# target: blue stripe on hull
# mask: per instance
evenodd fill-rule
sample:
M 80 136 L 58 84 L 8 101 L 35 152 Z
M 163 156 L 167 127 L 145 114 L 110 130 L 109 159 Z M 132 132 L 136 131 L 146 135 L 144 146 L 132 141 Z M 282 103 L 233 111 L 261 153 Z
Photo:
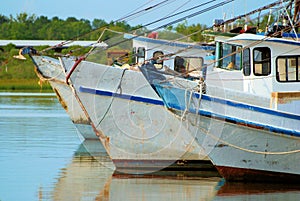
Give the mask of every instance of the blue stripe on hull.
M 197 112 L 194 110 L 189 110 L 189 112 L 196 114 L 196 113 L 200 115 L 225 121 L 241 126 L 252 127 L 258 129 L 265 130 L 278 133 L 283 134 L 300 137 L 300 132 L 285 129 L 252 122 L 230 117 L 228 116 L 216 114 L 205 110 L 200 110 Z M 242 108 L 267 114 L 277 116 L 293 119 L 300 120 L 300 116 L 276 111 L 264 108 L 254 106 L 241 103 L 238 103 L 218 98 L 214 98 L 204 94 L 203 93 L 201 99 L 205 100 L 235 107 Z M 117 97 L 117 98 L 129 100 L 146 103 L 157 105 L 164 105 L 164 102 L 162 100 L 158 100 L 147 98 L 130 95 L 125 94 L 121 94 L 90 88 L 80 86 L 79 91 L 85 93 L 103 96 Z M 183 111 L 186 109 L 179 106 L 180 105 L 175 105 L 169 104 L 170 107 L 179 110 Z M 199 98 L 199 94 L 194 93 L 195 98 Z
M 149 98 L 142 97 L 131 95 L 125 94 L 121 94 L 108 91 L 106 91 L 95 89 L 84 87 L 80 86 L 79 89 L 80 92 L 92 94 L 103 96 L 107 96 L 114 97 L 122 99 L 130 100 L 138 102 L 148 103 L 150 104 L 159 105 L 163 106 L 164 104 L 162 100 L 158 100 Z
M 289 130 L 266 125 L 252 122 L 240 119 L 234 118 L 228 116 L 216 114 L 202 109 L 203 110 L 199 110 L 198 113 L 199 115 L 215 119 L 222 121 L 224 121 L 235 124 L 240 126 L 244 126 L 254 128 L 268 131 L 277 133 L 284 134 L 292 136 L 296 136 L 300 137 L 300 133 L 293 130 Z M 171 107 L 172 108 L 178 110 L 183 111 L 186 109 L 181 107 L 169 104 Z M 196 111 L 194 110 L 189 110 L 190 113 L 196 114 Z
M 205 100 L 222 104 L 238 108 L 241 108 L 249 110 L 263 113 L 271 115 L 283 117 L 298 120 L 300 120 L 300 116 L 295 114 L 291 114 L 273 110 L 265 108 L 255 106 L 242 103 L 238 103 L 233 101 L 226 100 L 218 98 L 214 98 L 207 95 L 203 94 L 201 98 L 204 100 Z M 196 93 L 195 92 L 195 97 L 198 98 L 199 98 L 200 95 Z

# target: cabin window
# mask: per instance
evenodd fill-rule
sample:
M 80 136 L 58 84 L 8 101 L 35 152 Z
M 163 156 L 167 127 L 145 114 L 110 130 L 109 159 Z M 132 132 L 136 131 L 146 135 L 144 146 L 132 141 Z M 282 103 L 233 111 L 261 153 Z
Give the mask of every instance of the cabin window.
M 250 59 L 250 50 L 251 49 L 247 48 L 243 50 L 243 74 L 246 76 L 250 76 L 251 72 Z
M 224 69 L 237 70 L 241 70 L 241 47 L 239 46 L 228 44 L 222 44 L 220 58 L 224 58 L 222 60 L 222 62 L 220 62 L 220 67 Z
M 145 48 L 143 47 L 139 47 L 137 51 L 137 56 L 141 58 L 145 58 Z
M 204 59 L 201 57 L 187 57 L 186 59 L 185 57 L 187 67 L 186 65 L 186 67 L 187 71 L 192 72 L 190 71 L 201 70 L 204 62 Z
M 153 53 L 153 57 L 152 59 L 154 62 L 154 66 L 155 64 L 156 68 L 162 68 L 163 66 L 163 57 L 164 55 L 162 51 L 156 51 Z
M 174 70 L 181 73 L 189 72 L 198 70 L 199 71 L 201 70 L 204 62 L 204 59 L 201 57 L 186 57 L 176 56 L 174 62 Z
M 163 65 L 163 55 L 164 55 L 162 51 L 157 51 L 153 53 L 153 59 L 155 60 L 157 64 L 159 64 Z
M 143 63 L 145 60 L 145 48 L 143 47 L 138 47 L 136 54 L 136 58 L 138 59 L 136 59 L 138 63 Z
M 266 76 L 270 74 L 271 72 L 271 52 L 270 48 L 266 47 L 258 47 L 253 50 L 253 58 L 254 70 L 253 68 L 254 75 L 259 76 Z
M 186 72 L 186 68 L 184 59 L 182 57 L 178 56 L 176 56 L 174 62 L 174 70 L 181 73 L 185 73 Z
M 282 56 L 277 58 L 276 66 L 277 70 L 276 71 L 276 75 L 277 81 L 282 82 L 291 82 L 300 81 L 300 56 Z
M 132 57 L 133 58 L 131 58 L 133 63 L 137 63 L 136 49 L 136 47 L 133 47 L 132 50 L 132 55 L 131 53 Z

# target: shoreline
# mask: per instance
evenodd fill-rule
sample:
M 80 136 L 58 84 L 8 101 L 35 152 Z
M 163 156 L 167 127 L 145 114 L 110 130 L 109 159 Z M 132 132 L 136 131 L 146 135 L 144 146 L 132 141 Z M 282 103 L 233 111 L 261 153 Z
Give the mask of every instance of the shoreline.
M 44 82 L 42 83 L 38 80 L 40 79 L 0 79 L 0 92 L 26 92 L 30 91 L 31 92 L 44 92 L 46 93 L 53 92 L 53 91 L 49 83 Z

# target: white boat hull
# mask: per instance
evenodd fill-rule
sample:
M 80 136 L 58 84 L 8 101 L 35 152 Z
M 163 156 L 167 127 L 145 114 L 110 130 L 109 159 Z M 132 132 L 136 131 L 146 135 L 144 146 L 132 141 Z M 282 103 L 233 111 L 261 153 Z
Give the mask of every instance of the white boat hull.
M 132 168 L 138 173 L 153 172 L 167 167 L 179 161 L 185 166 L 185 161 L 205 161 L 206 165 L 210 162 L 204 153 L 202 148 L 194 141 L 194 138 L 184 126 L 182 126 L 182 121 L 177 118 L 173 113 L 164 108 L 162 100 L 155 92 L 140 72 L 111 67 L 109 66 L 82 61 L 70 77 L 71 82 L 75 88 L 76 94 L 84 106 L 94 126 L 100 133 L 104 133 L 106 137 L 102 139 L 108 151 L 118 170 L 122 171 Z M 62 63 L 71 63 L 68 60 Z
M 43 56 L 31 56 L 36 66 L 36 73 L 38 77 L 42 80 L 47 80 L 50 84 L 58 99 L 60 103 L 65 110 L 76 127 L 79 133 L 79 137 L 85 139 L 92 139 L 99 140 L 99 137 L 95 133 L 92 128 L 89 121 L 77 100 L 76 100 L 70 87 L 66 82 L 66 73 L 58 59 L 54 59 L 49 57 Z
M 179 118 L 186 120 L 183 124 L 190 132 L 195 134 L 197 142 L 204 148 L 209 157 L 217 168 L 222 176 L 228 180 L 252 180 L 259 181 L 276 180 L 297 181 L 300 176 L 300 168 L 299 164 L 300 154 L 300 118 L 299 114 L 288 113 L 255 105 L 251 105 L 245 101 L 241 102 L 234 101 L 228 99 L 238 95 L 233 91 L 221 91 L 215 96 L 211 96 L 209 90 L 206 95 L 198 93 L 190 81 L 165 75 L 166 80 L 154 81 L 152 83 L 156 90 L 164 100 L 165 105 L 176 112 Z M 156 76 L 149 71 L 144 74 L 153 79 Z M 237 100 L 246 97 L 239 92 L 240 98 L 233 98 Z M 264 96 L 261 100 L 265 100 Z

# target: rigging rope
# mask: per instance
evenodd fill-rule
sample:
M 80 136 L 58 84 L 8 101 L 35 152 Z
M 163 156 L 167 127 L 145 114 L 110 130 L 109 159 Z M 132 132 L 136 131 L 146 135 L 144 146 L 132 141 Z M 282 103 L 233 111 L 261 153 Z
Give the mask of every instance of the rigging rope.
M 145 32 L 134 36 L 131 38 L 122 40 L 106 47 L 106 49 L 116 46 L 123 43 L 131 40 L 140 36 L 144 35 L 145 33 L 149 33 L 162 28 L 167 27 L 171 25 L 187 19 L 191 18 L 209 11 L 219 7 L 227 4 L 234 1 L 235 0 L 226 0 L 224 1 L 219 3 L 204 9 L 193 13 L 186 16 L 173 21 L 166 24 L 160 26 L 156 28 L 149 31 L 145 31 Z M 76 62 L 67 76 L 67 79 L 66 79 L 68 82 L 68 79 L 77 66 L 81 61 L 86 59 L 86 58 L 92 51 L 96 47 L 92 47 L 92 50 L 90 50 L 88 54 L 82 57 L 81 56 L 77 62 L 76 60 Z
M 182 4 L 174 10 L 170 12 L 170 13 L 165 16 L 166 17 L 167 17 L 174 13 L 180 9 L 184 6 L 188 4 L 188 3 L 192 1 L 193 0 L 188 0 Z
M 154 9 L 154 8 L 164 4 L 165 3 L 171 0 L 165 0 L 152 6 L 150 6 L 146 8 L 144 8 L 138 11 L 131 13 L 128 14 L 123 17 L 122 17 L 116 21 L 118 22 L 123 21 L 127 19 L 128 20 L 127 18 L 129 18 L 133 16 L 144 12 L 147 11 Z M 138 9 L 143 7 L 145 5 L 149 3 L 149 2 L 148 2 L 136 9 L 134 10 L 138 10 Z M 150 2 L 153 1 L 153 0 L 150 1 Z
M 249 13 L 241 15 L 225 21 L 224 22 L 219 24 L 218 26 L 219 26 L 230 23 L 238 19 L 240 19 L 249 15 L 253 14 L 257 12 L 260 12 L 267 9 L 271 7 L 273 7 L 277 5 L 282 3 L 289 0 L 280 0 L 278 1 L 277 1 L 262 7 L 255 10 L 249 12 Z M 201 4 L 196 6 L 195 6 L 191 8 L 175 14 L 167 17 L 167 18 L 175 16 L 199 7 L 205 5 L 206 5 L 214 1 L 214 0 Z M 200 30 L 198 31 L 193 33 L 187 36 L 182 37 L 181 39 L 192 36 L 193 35 L 198 33 L 202 31 Z M 143 26 L 147 26 L 153 23 L 155 23 L 159 21 L 160 20 L 157 20 Z M 224 57 L 218 60 L 222 60 L 226 58 L 233 55 L 234 53 L 231 55 L 226 56 L 228 57 Z M 200 70 L 198 69 L 194 69 L 194 70 L 186 72 L 186 74 L 191 72 L 195 70 Z M 208 66 L 214 64 L 212 63 L 218 62 L 216 61 L 209 64 L 208 65 Z M 168 43 L 166 44 L 170 44 L 173 42 L 171 41 Z M 213 25 L 213 26 L 209 28 L 212 28 L 216 25 Z M 180 40 L 180 39 L 176 39 L 178 40 L 173 40 L 175 41 Z M 164 20 L 164 18 L 161 18 L 161 20 Z M 190 48 L 192 48 L 191 46 Z M 187 49 L 189 49 L 188 47 Z M 237 51 L 236 53 L 238 53 Z
M 223 57 L 216 60 L 208 64 L 207 65 L 207 66 L 212 65 L 217 62 L 220 61 L 221 61 L 226 58 L 230 57 L 236 54 L 241 53 L 244 49 L 249 48 L 253 46 L 257 45 L 268 39 L 274 37 L 272 36 L 277 36 L 275 35 L 281 32 L 279 31 L 278 31 L 268 36 L 266 36 L 262 39 L 252 43 L 251 44 L 239 49 L 238 50 L 224 56 Z M 278 1 L 263 7 L 264 8 L 266 9 L 269 8 L 270 5 L 274 6 L 276 5 L 282 1 Z M 186 75 L 191 72 L 197 70 L 198 70 L 202 67 L 199 68 L 199 67 L 192 70 L 186 72 L 181 75 L 182 76 Z M 266 79 L 262 77 L 256 77 L 254 78 L 246 78 L 250 80 L 257 79 Z M 227 79 L 227 81 L 232 81 L 236 80 L 237 81 L 242 80 L 240 79 Z M 224 24 L 228 22 L 228 23 L 231 22 L 231 19 L 226 21 L 225 20 Z M 288 27 L 281 31 L 289 30 L 290 28 Z M 245 15 L 241 15 L 241 16 L 235 18 L 235 19 L 240 17 Z M 293 50 L 290 50 L 285 53 L 287 53 Z M 254 10 L 256 11 L 259 10 L 263 10 L 261 9 Z M 249 13 L 253 13 L 254 11 L 249 12 Z M 300 47 L 298 47 L 294 49 L 298 49 Z M 281 7 L 277 9 L 280 10 L 278 9 L 283 8 Z M 299 24 L 297 27 L 300 26 Z M 193 46 L 189 47 L 192 48 Z M 272 76 L 275 77 L 276 75 Z M 213 27 L 212 25 L 211 29 Z M 226 81 L 226 79 L 223 80 Z M 283 0 L 286 1 L 288 0 Z M 175 75 L 174 78 L 176 77 Z M 277 4 L 275 4 L 276 2 Z
M 96 28 L 90 31 L 80 35 L 78 35 L 75 37 L 68 40 L 66 40 L 59 44 L 43 49 L 41 52 L 45 52 L 58 47 L 62 47 L 64 45 L 71 43 L 77 39 L 77 38 L 82 37 L 91 33 L 99 30 L 103 28 L 105 28 L 108 26 L 103 26 Z M 149 7 L 146 9 L 142 9 L 141 11 L 135 12 L 138 13 L 145 12 L 146 10 L 148 11 L 155 8 L 156 7 L 161 4 L 163 4 L 170 0 L 163 0 L 162 2 L 158 3 L 154 6 Z M 111 22 L 112 23 L 120 22 L 132 16 L 132 13 L 129 13 L 128 15 Z
M 165 24 L 157 27 L 153 29 L 146 31 L 141 34 L 136 35 L 133 37 L 129 39 L 125 39 L 122 41 L 120 41 L 108 46 L 107 48 L 110 48 L 118 45 L 131 40 L 140 36 L 144 36 L 143 35 L 160 29 L 163 28 L 167 27 L 173 24 L 175 24 L 187 19 L 192 18 L 196 16 L 212 10 L 224 5 L 225 5 L 234 1 L 236 0 L 226 0 L 222 2 L 221 2 L 209 7 L 199 11 L 195 12 L 184 17 L 182 17 L 178 19 Z
M 147 24 L 142 25 L 145 27 L 161 21 L 171 18 L 184 13 L 191 11 L 195 9 L 209 4 L 217 0 L 211 0 L 209 1 L 208 1 L 204 3 L 202 3 L 198 5 L 182 11 L 168 16 L 164 17 L 149 23 Z

